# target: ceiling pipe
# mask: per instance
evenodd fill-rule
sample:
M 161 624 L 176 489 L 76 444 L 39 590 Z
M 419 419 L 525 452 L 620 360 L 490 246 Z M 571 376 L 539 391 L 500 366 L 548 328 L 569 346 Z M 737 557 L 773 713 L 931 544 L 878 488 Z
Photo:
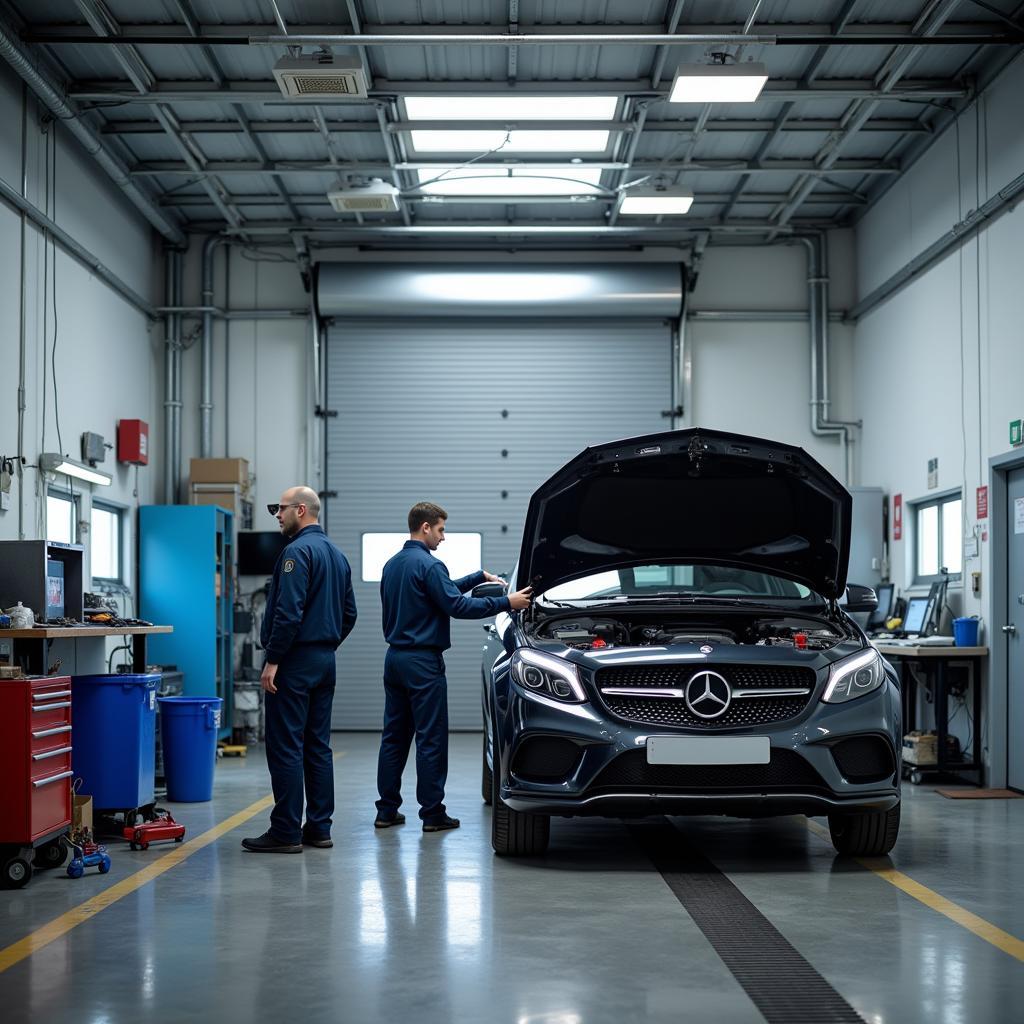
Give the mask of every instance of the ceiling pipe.
M 276 46 L 291 47 L 462 46 L 467 45 L 513 47 L 544 46 L 595 46 L 618 45 L 659 47 L 688 45 L 699 46 L 877 46 L 1020 45 L 1024 40 L 1024 33 L 1017 31 L 948 33 L 924 38 L 905 32 L 860 33 L 841 36 L 829 32 L 768 34 L 720 33 L 683 33 L 659 34 L 650 32 L 568 33 L 534 33 L 482 32 L 412 34 L 399 32 L 356 34 L 232 34 L 195 36 L 137 32 L 111 38 L 70 35 L 66 32 L 41 30 L 24 33 L 23 39 L 30 43 L 185 46 Z
M 153 200 L 136 186 L 123 162 L 109 150 L 95 130 L 83 121 L 78 110 L 70 106 L 64 98 L 62 89 L 47 77 L 37 57 L 26 52 L 7 21 L 0 17 L 0 54 L 28 85 L 43 104 L 63 122 L 69 132 L 96 161 L 116 185 L 157 231 L 176 246 L 186 245 L 186 237 L 181 228 L 162 211 Z

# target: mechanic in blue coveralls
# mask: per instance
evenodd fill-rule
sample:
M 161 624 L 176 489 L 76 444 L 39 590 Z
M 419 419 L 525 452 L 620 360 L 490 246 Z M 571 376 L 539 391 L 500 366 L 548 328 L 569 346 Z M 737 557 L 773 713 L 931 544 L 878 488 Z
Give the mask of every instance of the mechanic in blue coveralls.
M 446 511 L 432 502 L 415 504 L 408 515 L 409 541 L 384 566 L 381 583 L 384 635 L 389 645 L 384 664 L 385 705 L 382 738 L 378 762 L 378 799 L 375 827 L 384 828 L 402 824 L 406 818 L 399 812 L 401 779 L 414 735 L 416 742 L 417 797 L 424 832 L 438 832 L 459 827 L 460 822 L 446 813 L 444 797 L 448 758 L 447 686 L 443 652 L 450 647 L 450 618 L 478 619 L 530 606 L 530 588 L 503 597 L 471 598 L 463 593 L 484 582 L 503 583 L 501 577 L 482 571 L 452 581 L 444 563 L 432 555 L 445 538 Z
M 304 846 L 330 848 L 333 844 L 330 836 L 334 806 L 333 758 L 330 743 L 331 712 L 335 688 L 335 652 L 357 622 L 349 562 L 319 526 L 320 500 L 309 487 L 293 487 L 284 493 L 279 504 L 268 506 L 288 541 L 277 561 L 266 602 L 260 640 L 267 657 L 260 681 L 265 694 L 266 752 L 275 802 L 268 831 L 259 837 L 243 839 L 242 846 L 252 852 L 301 853 Z M 305 790 L 305 824 L 301 822 Z

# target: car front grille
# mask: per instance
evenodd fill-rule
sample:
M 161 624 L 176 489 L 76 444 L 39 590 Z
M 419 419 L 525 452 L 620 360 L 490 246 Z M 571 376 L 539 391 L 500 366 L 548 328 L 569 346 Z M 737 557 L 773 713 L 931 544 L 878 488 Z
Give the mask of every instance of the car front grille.
M 645 696 L 619 693 L 601 693 L 601 699 L 610 712 L 620 718 L 636 723 L 713 730 L 758 726 L 787 721 L 803 712 L 811 699 L 816 681 L 815 670 L 801 666 L 728 665 L 638 665 L 599 669 L 594 676 L 599 692 L 610 688 L 646 690 L 667 689 L 683 690 L 694 673 L 711 669 L 724 677 L 734 691 L 805 689 L 807 693 L 795 695 L 734 696 L 726 712 L 718 718 L 704 719 L 692 713 L 682 697 Z
M 646 751 L 638 749 L 621 754 L 602 770 L 588 789 L 588 793 L 607 792 L 661 792 L 669 790 L 711 793 L 724 790 L 756 793 L 784 790 L 828 790 L 825 782 L 809 763 L 797 753 L 782 749 L 772 749 L 770 764 L 742 765 L 648 765 Z

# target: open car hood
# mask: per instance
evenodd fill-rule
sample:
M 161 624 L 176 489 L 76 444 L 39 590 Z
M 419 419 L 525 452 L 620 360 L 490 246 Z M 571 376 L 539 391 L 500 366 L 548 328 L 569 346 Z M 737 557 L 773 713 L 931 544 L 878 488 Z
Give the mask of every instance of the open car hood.
M 532 496 L 527 513 L 516 587 L 532 586 L 538 595 L 563 582 L 598 572 L 647 564 L 707 563 L 765 572 L 803 584 L 826 598 L 838 598 L 845 589 L 849 558 L 851 497 L 843 486 L 801 448 L 740 435 L 695 428 L 616 441 L 586 449 L 545 482 Z

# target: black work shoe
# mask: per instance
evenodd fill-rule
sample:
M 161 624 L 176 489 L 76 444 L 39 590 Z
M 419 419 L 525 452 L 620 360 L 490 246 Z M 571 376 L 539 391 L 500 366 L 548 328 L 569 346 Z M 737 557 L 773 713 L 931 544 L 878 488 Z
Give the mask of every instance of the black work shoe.
M 440 817 L 424 821 L 423 826 L 423 832 L 428 833 L 460 828 L 460 820 L 446 815 Z
M 248 851 L 260 853 L 282 853 L 289 854 L 300 853 L 304 850 L 302 845 L 282 842 L 267 831 L 261 836 L 254 838 L 243 838 L 241 846 Z
M 398 813 L 393 817 L 389 818 L 377 817 L 374 822 L 374 827 L 378 829 L 383 829 L 404 824 L 407 818 L 402 814 Z
M 310 833 L 303 829 L 302 838 L 302 845 L 307 846 L 324 849 L 333 847 L 333 841 L 329 835 L 318 834 Z

